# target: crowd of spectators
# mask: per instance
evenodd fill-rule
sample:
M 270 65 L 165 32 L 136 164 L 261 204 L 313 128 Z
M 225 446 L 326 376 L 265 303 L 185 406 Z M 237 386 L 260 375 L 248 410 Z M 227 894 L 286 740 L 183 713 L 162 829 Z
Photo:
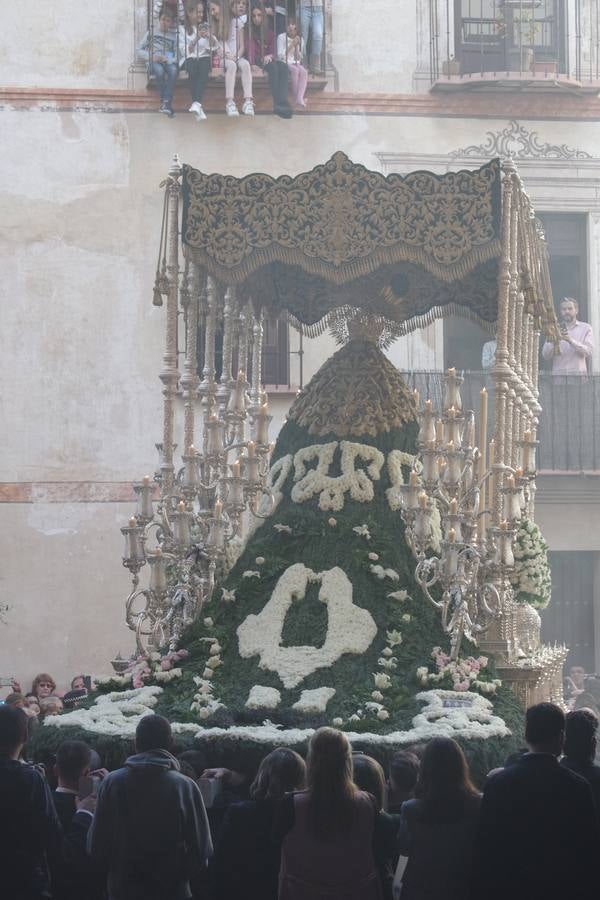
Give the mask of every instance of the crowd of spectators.
M 47 716 L 59 715 L 64 711 L 72 710 L 80 703 L 87 698 L 88 694 L 94 687 L 89 676 L 79 675 L 73 677 L 69 691 L 59 691 L 53 677 L 47 673 L 39 673 L 33 680 L 30 692 L 24 693 L 19 682 L 13 679 L 11 684 L 12 690 L 2 702 L 7 706 L 22 709 L 28 718 L 28 728 L 29 732 Z
M 273 113 L 283 118 L 291 118 L 294 106 L 304 108 L 309 73 L 320 74 L 322 66 L 323 24 L 323 0 L 300 0 L 275 6 L 265 0 L 233 0 L 166 0 L 158 1 L 152 7 L 150 26 L 138 48 L 139 58 L 146 63 L 148 74 L 155 81 L 160 97 L 159 111 L 173 118 L 173 95 L 180 72 L 188 73 L 187 83 L 191 97 L 189 111 L 199 122 L 207 119 L 202 104 L 204 92 L 211 72 L 224 75 L 226 114 L 232 118 L 240 115 L 235 99 L 235 83 L 239 75 L 243 93 L 242 115 L 254 116 L 253 78 L 264 73 L 267 77 L 273 100 Z
M 396 900 L 467 900 L 474 897 L 554 900 L 595 896 L 595 857 L 600 841 L 600 768 L 594 764 L 598 719 L 587 709 L 565 713 L 549 702 L 533 706 L 526 712 L 526 747 L 487 777 L 481 792 L 472 782 L 467 761 L 458 743 L 444 736 L 393 754 L 386 774 L 377 759 L 353 749 L 344 733 L 330 727 L 319 728 L 310 739 L 306 761 L 292 749 L 278 748 L 264 757 L 255 776 L 211 766 L 201 750 L 189 750 L 176 757 L 169 721 L 158 715 L 146 715 L 137 726 L 134 754 L 117 771 L 106 772 L 96 752 L 82 741 L 66 740 L 59 746 L 52 771 L 25 761 L 29 719 L 21 702 L 0 705 L 0 868 L 4 895 L 11 900 L 240 900 Z M 42 675 L 34 692 L 56 690 L 52 678 Z

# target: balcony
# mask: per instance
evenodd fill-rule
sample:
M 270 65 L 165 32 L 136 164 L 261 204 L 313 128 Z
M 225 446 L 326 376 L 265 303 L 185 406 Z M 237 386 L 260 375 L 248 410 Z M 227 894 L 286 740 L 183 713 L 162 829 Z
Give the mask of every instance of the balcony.
M 517 90 L 598 92 L 600 85 L 600 0 L 429 0 L 430 81 L 432 90 L 440 91 L 473 90 Z
M 537 435 L 539 442 L 537 461 L 538 472 L 550 474 L 589 474 L 600 475 L 600 375 L 553 377 L 549 372 L 540 373 L 540 402 L 543 409 Z M 432 398 L 435 407 L 441 407 L 443 396 L 444 374 L 440 372 L 415 371 L 403 374 L 411 388 L 417 388 L 422 399 Z M 463 409 L 473 409 L 478 414 L 480 389 L 484 386 L 491 392 L 492 380 L 488 372 L 467 371 L 462 373 L 465 379 L 462 391 Z
M 300 0 L 282 0 L 276 4 L 263 3 L 265 7 L 270 7 L 275 10 L 274 23 L 275 37 L 285 31 L 289 20 L 294 19 L 297 23 L 299 33 L 308 35 L 306 39 L 304 64 L 308 67 L 311 62 L 306 91 L 306 95 L 324 90 L 333 74 L 330 59 L 330 31 L 331 13 L 329 0 L 324 0 L 323 34 L 320 53 L 316 57 L 313 53 L 313 31 L 308 21 L 303 21 L 304 14 L 300 6 Z M 182 26 L 184 22 L 182 0 L 134 0 L 134 58 L 129 70 L 128 85 L 140 89 L 145 86 L 149 91 L 155 91 L 157 86 L 154 78 L 149 72 L 148 62 L 152 63 L 154 33 L 159 29 L 159 14 L 163 6 L 178 7 L 177 25 Z M 225 78 L 219 54 L 215 52 L 206 92 L 212 100 L 220 95 L 224 98 Z M 254 95 L 260 109 L 264 106 L 263 99 L 270 99 L 269 79 L 263 70 L 253 66 L 252 78 Z M 174 95 L 177 107 L 184 108 L 189 104 L 187 87 L 188 75 L 184 68 L 180 67 Z M 149 62 L 145 58 L 140 47 L 146 35 L 150 36 Z M 245 26 L 244 33 L 247 48 L 249 35 L 249 24 Z M 208 22 L 208 31 L 212 40 L 212 26 L 210 16 Z M 180 63 L 181 46 L 177 45 L 177 63 Z M 261 28 L 261 39 L 265 37 L 267 25 Z M 247 0 L 247 9 L 255 5 Z M 236 91 L 240 90 L 238 76 Z

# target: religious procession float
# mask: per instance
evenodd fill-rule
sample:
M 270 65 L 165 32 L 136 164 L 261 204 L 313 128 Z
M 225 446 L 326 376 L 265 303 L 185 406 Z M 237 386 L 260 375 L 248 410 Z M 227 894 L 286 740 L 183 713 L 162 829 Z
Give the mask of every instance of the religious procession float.
M 139 718 L 151 711 L 168 716 L 180 747 L 204 747 L 211 763 L 248 769 L 275 745 L 304 749 L 313 729 L 326 724 L 345 730 L 353 745 L 383 760 L 392 752 L 443 735 L 457 738 L 480 776 L 522 744 L 522 706 L 545 698 L 561 702 L 564 647 L 541 646 L 539 609 L 550 600 L 550 582 L 545 543 L 534 521 L 536 432 L 541 412 L 537 392 L 539 334 L 558 340 L 543 234 L 512 163 L 495 160 L 475 171 L 381 176 L 337 153 L 325 164 L 296 177 L 206 175 L 175 160 L 167 179 L 154 303 L 166 309 L 166 336 L 162 370 L 164 420 L 157 472 L 134 485 L 138 508 L 126 527 L 124 563 L 133 578 L 125 613 L 137 645 L 131 659 L 115 659 L 94 700 L 69 714 L 48 718 L 34 740 L 41 756 L 68 736 L 88 739 L 115 765 L 127 754 Z M 395 339 L 451 313 L 478 321 L 498 341 L 489 392 L 484 387 L 469 410 L 463 402 L 461 374 L 448 369 L 439 396 L 427 396 L 391 363 L 384 352 Z M 283 315 L 306 336 L 332 331 L 340 346 L 296 398 L 274 445 L 269 444 L 269 405 L 261 380 L 264 320 Z

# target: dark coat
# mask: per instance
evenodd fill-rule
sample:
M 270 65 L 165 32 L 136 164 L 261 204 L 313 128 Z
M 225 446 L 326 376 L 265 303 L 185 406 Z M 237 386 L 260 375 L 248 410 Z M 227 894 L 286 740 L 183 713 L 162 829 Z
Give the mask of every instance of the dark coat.
M 211 876 L 216 900 L 239 900 L 244 897 L 265 900 L 277 900 L 280 859 L 280 846 L 273 839 L 273 822 L 279 801 L 265 799 L 232 804 L 227 810 L 216 844 L 214 857 L 210 864 Z
M 472 896 L 495 900 L 562 900 L 569 897 L 585 900 L 597 896 L 596 861 L 600 840 L 591 790 L 584 780 L 561 765 L 553 755 L 531 753 L 489 778 L 485 786 L 476 843 Z
M 400 855 L 409 857 L 402 881 L 402 900 L 464 900 L 470 885 L 474 841 L 480 805 L 480 796 L 474 796 L 460 804 L 454 811 L 441 813 L 428 812 L 423 801 L 418 799 L 406 801 L 402 806 L 398 843 Z
M 591 762 L 581 764 L 568 757 L 565 757 L 561 760 L 561 764 L 571 771 L 579 775 L 587 781 L 591 788 L 597 815 L 600 821 L 600 766 Z
M 96 813 L 89 834 L 88 848 L 94 862 L 108 871 L 108 895 L 111 900 L 184 900 L 191 896 L 190 882 L 204 867 L 213 850 L 206 813 L 198 785 L 180 772 L 178 761 L 165 750 L 155 750 L 130 757 L 122 768 L 111 773 L 102 781 L 98 793 Z
M 49 896 L 50 877 L 48 863 L 53 864 L 60 856 L 62 837 L 62 830 L 53 804 L 50 790 L 44 776 L 32 766 L 0 756 L 0 870 L 1 874 L 0 889 L 1 896 L 15 900 L 36 900 Z
M 55 790 L 51 796 L 64 832 L 68 838 L 64 841 L 62 859 L 56 863 L 52 873 L 53 893 L 54 900 L 103 900 L 105 893 L 104 887 L 105 881 L 104 873 L 96 868 L 86 852 L 87 835 L 93 818 L 86 812 L 77 813 L 75 794 L 59 792 Z

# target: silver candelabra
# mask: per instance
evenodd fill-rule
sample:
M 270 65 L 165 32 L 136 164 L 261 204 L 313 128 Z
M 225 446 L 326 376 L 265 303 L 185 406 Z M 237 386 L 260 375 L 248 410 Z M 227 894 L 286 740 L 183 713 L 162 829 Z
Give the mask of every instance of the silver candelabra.
M 475 415 L 472 411 L 463 412 L 460 388 L 463 380 L 452 367 L 446 374 L 443 408 L 437 415 L 430 399 L 426 400 L 421 410 L 418 392 L 414 391 L 418 414 L 418 465 L 411 471 L 408 484 L 401 485 L 401 514 L 406 527 L 406 539 L 417 560 L 415 577 L 428 600 L 440 611 L 443 629 L 450 635 L 452 660 L 458 658 L 463 636 L 476 642 L 502 614 L 504 601 L 511 590 L 508 577 L 514 562 L 512 545 L 521 516 L 528 503 L 529 485 L 535 475 L 535 440 L 528 431 L 520 443 L 523 467 L 514 469 L 494 460 L 494 441 L 487 443 L 487 390 L 483 388 L 480 395 L 479 439 L 477 443 Z M 440 515 L 442 532 L 438 555 L 432 554 L 433 518 L 437 509 Z

